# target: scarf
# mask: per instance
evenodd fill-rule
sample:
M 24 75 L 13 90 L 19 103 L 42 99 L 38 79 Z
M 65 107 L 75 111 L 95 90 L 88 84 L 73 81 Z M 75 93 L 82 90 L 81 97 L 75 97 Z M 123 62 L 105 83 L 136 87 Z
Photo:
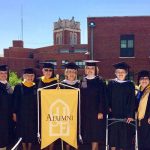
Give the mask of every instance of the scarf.
M 24 86 L 25 85 L 27 87 L 31 87 L 35 85 L 35 83 L 34 82 L 30 82 L 24 81 L 22 82 Z
M 47 83 L 49 83 L 53 81 L 57 80 L 57 78 L 50 78 L 48 79 L 43 76 L 41 78 L 42 82 Z
M 138 113 L 139 127 L 140 125 L 140 121 L 144 118 L 146 110 L 148 99 L 150 92 L 150 85 L 148 85 L 144 91 L 142 96 L 141 97 L 141 98 L 138 109 Z

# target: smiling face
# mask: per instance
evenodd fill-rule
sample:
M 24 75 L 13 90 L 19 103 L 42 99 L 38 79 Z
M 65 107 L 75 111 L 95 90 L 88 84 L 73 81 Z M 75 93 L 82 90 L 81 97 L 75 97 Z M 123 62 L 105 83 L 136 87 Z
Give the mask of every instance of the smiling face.
M 86 66 L 85 69 L 85 74 L 88 76 L 94 76 L 95 74 L 95 66 Z
M 51 78 L 53 73 L 53 69 L 49 68 L 43 68 L 42 71 L 45 78 L 47 79 Z
M 128 72 L 124 69 L 116 69 L 115 74 L 118 80 L 124 81 L 126 77 L 127 73 Z
M 0 71 L 0 80 L 2 81 L 6 81 L 8 76 L 7 71 Z
M 35 75 L 33 74 L 25 74 L 24 73 L 23 78 L 26 82 L 33 82 L 35 77 Z
M 66 79 L 70 81 L 73 81 L 77 79 L 77 70 L 73 69 L 66 69 L 65 72 Z
M 143 90 L 146 86 L 147 87 L 150 83 L 150 81 L 149 77 L 142 77 L 139 79 L 139 83 Z

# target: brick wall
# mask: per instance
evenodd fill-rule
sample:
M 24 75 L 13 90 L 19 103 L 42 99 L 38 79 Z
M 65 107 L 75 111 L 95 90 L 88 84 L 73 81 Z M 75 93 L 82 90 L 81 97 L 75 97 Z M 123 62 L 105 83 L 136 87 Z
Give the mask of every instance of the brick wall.
M 120 61 L 125 61 L 129 63 L 131 67 L 131 71 L 133 72 L 137 72 L 142 69 L 146 69 L 150 70 L 150 61 L 149 57 L 150 53 L 150 22 L 150 16 L 144 17 L 140 16 L 138 17 L 89 17 L 87 20 L 89 25 L 90 22 L 95 22 L 95 26 L 96 25 L 93 29 L 93 43 L 94 55 L 94 59 L 100 60 L 102 61 L 100 65 L 98 65 L 102 68 L 100 69 L 102 74 L 107 78 L 109 78 L 113 77 L 112 71 L 113 72 L 112 64 L 113 64 Z M 134 34 L 135 39 L 134 42 L 134 58 L 120 58 L 120 35 L 124 35 L 126 34 Z M 89 48 L 87 49 L 91 49 L 91 29 L 92 28 L 88 27 L 88 40 Z

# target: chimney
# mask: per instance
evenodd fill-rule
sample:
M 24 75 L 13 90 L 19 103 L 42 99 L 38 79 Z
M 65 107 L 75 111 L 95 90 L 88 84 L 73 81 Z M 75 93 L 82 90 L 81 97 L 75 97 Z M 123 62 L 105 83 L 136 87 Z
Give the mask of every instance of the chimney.
M 16 47 L 23 48 L 23 41 L 21 40 L 13 40 L 13 47 Z

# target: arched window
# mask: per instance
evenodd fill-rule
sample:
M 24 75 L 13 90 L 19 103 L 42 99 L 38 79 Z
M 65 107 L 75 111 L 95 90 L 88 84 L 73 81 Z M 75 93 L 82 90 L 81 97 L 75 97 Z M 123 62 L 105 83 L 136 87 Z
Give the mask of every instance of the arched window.
M 70 33 L 70 45 L 74 45 L 77 44 L 77 33 L 71 32 Z
M 73 45 L 73 34 L 74 33 L 70 32 L 70 45 Z
M 60 45 L 61 43 L 62 45 L 62 33 L 60 32 L 61 33 L 57 33 L 56 36 L 56 44 Z
M 74 33 L 74 44 L 77 44 L 77 33 Z

